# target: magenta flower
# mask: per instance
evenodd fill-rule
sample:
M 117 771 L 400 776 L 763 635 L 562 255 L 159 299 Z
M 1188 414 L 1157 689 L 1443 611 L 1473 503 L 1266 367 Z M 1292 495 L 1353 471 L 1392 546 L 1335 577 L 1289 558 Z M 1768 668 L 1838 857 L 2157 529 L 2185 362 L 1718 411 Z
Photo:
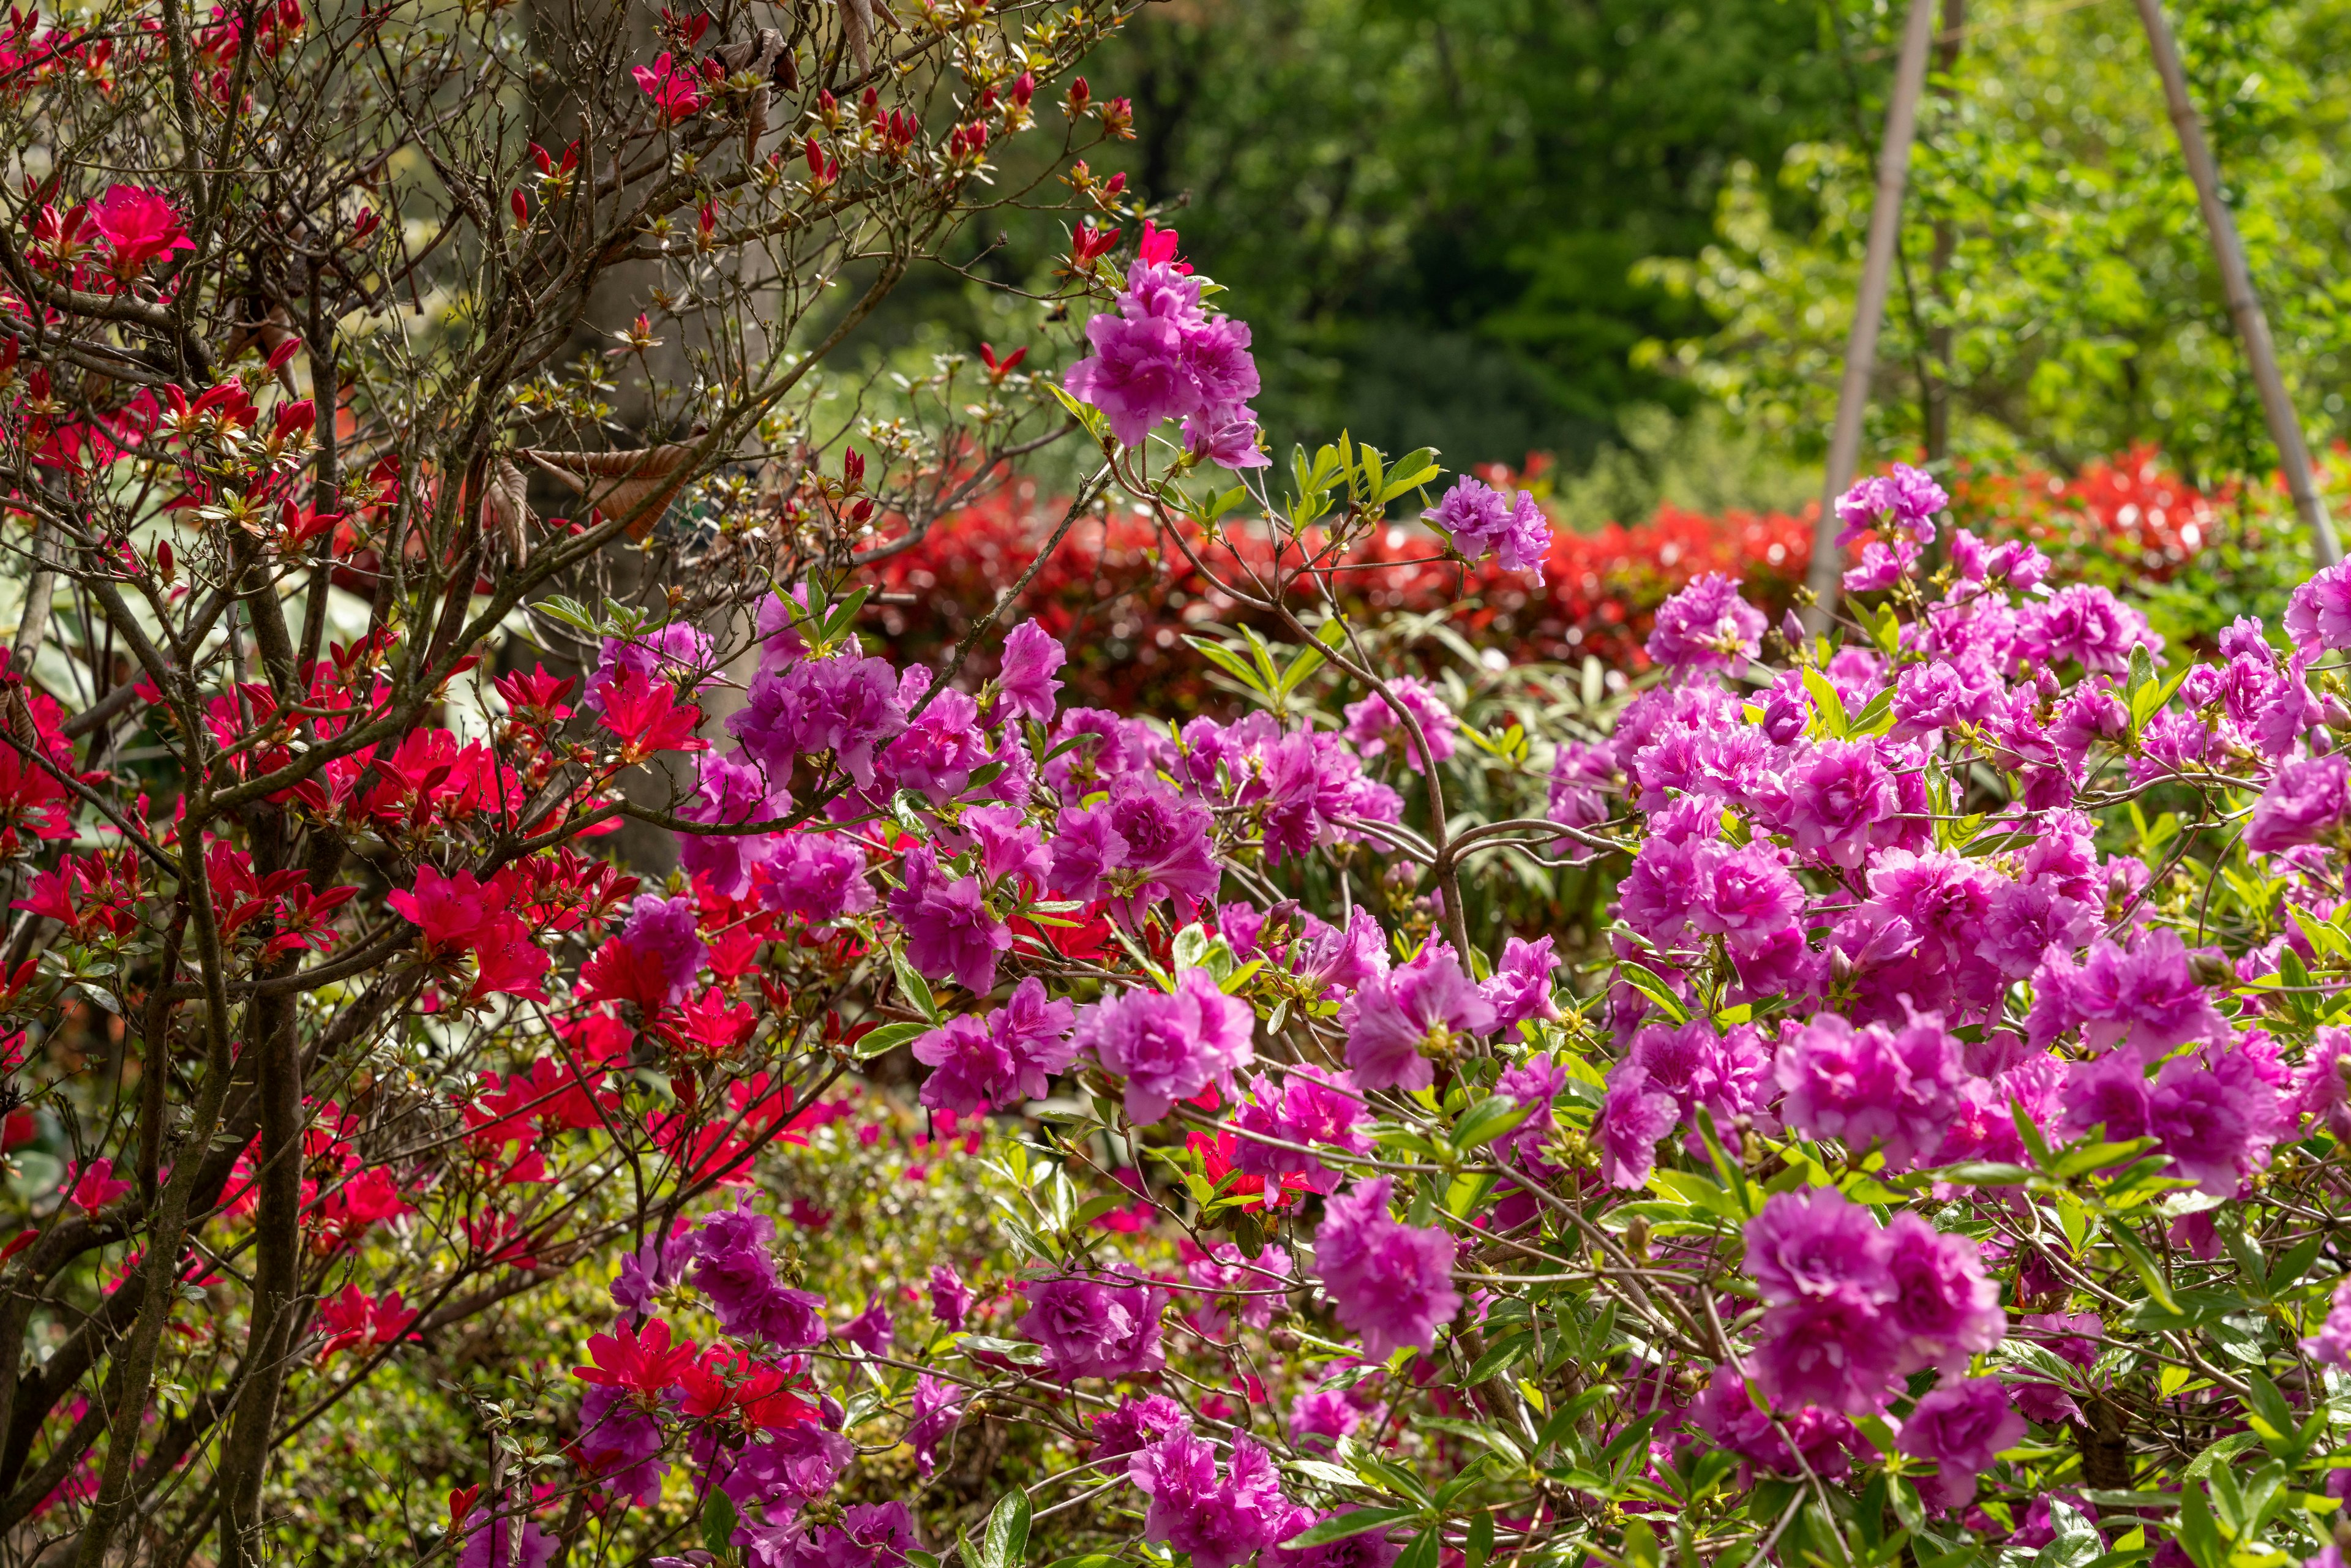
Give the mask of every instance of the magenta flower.
M 2271 854 L 2297 845 L 2318 842 L 2339 827 L 2351 805 L 2351 793 L 2346 793 L 2346 776 L 2351 774 L 2351 763 L 2342 752 L 2321 757 L 2292 758 L 2283 764 L 2256 804 L 2242 839 L 2248 850 Z
M 1449 945 L 1433 940 L 1409 963 L 1384 975 L 1371 977 L 1342 1006 L 1338 1022 L 1347 1036 L 1347 1062 L 1357 1084 L 1365 1089 L 1427 1087 L 1433 1081 L 1432 1055 L 1451 1052 L 1453 1034 L 1489 1034 L 1498 1021 L 1495 1008 L 1463 971 Z
M 902 1440 L 914 1447 L 919 1478 L 928 1480 L 935 1467 L 936 1448 L 960 1425 L 966 1392 L 961 1386 L 943 1381 L 927 1373 L 918 1373 L 911 1402 L 910 1417 Z
M 1766 622 L 1763 613 L 1739 596 L 1740 580 L 1719 573 L 1706 573 L 1695 579 L 1658 608 L 1645 648 L 1652 659 L 1674 671 L 1735 670 L 1758 655 Z
M 2052 950 L 2033 977 L 2034 1000 L 2028 1017 L 2028 1038 L 2036 1047 L 2048 1045 L 2066 1030 L 2079 1026 L 2084 1045 L 2096 1052 L 2127 1045 L 2144 1059 L 2153 1061 L 2189 1041 L 2221 1038 L 2227 1028 L 2191 970 L 2188 952 L 2178 934 L 2167 928 L 2149 928 L 2134 935 L 2127 951 L 2105 939 L 2095 943 L 2079 966 L 2061 951 Z
M 488 1511 L 478 1507 L 470 1511 L 463 1523 L 463 1546 L 457 1557 L 457 1568 L 546 1568 L 560 1543 L 559 1538 L 542 1530 L 535 1521 L 523 1521 L 519 1543 L 509 1541 L 515 1521 L 503 1516 L 493 1520 Z
M 888 914 L 905 930 L 907 960 L 925 977 L 952 978 L 975 996 L 985 997 L 996 985 L 998 956 L 1011 947 L 1010 929 L 987 908 L 978 879 L 968 876 L 949 880 L 941 872 L 935 853 L 927 845 L 917 845 L 901 862 L 905 884 L 887 896 Z
M 1031 619 L 1014 627 L 1005 638 L 997 682 L 1003 706 L 1008 714 L 1050 726 L 1054 718 L 1061 684 L 1053 674 L 1066 663 L 1067 653 L 1061 643 Z
M 118 277 L 131 278 L 151 264 L 175 252 L 195 248 L 171 201 L 162 192 L 119 183 L 111 185 L 89 209 L 92 225 L 108 244 L 112 270 Z
M 870 1297 L 865 1309 L 858 1315 L 833 1331 L 834 1337 L 864 1352 L 870 1357 L 883 1357 L 890 1352 L 893 1337 L 893 1327 L 883 1295 L 876 1293 Z
M 1675 1096 L 1650 1086 L 1648 1070 L 1639 1062 L 1629 1059 L 1617 1064 L 1608 1075 L 1608 1088 L 1593 1128 L 1600 1145 L 1602 1179 L 1615 1187 L 1633 1191 L 1646 1186 L 1654 1171 L 1656 1146 L 1675 1127 L 1681 1113 Z
M 1330 1450 L 1340 1438 L 1353 1434 L 1362 1423 L 1362 1413 L 1343 1392 L 1333 1389 L 1316 1389 L 1300 1393 L 1291 1403 L 1287 1424 L 1292 1442 L 1302 1448 Z
M 2197 1182 L 2201 1190 L 2217 1197 L 2234 1197 L 2243 1177 L 2266 1164 L 2278 1120 L 2278 1097 L 2241 1050 L 2222 1053 L 2209 1068 L 2190 1055 L 2168 1061 L 2158 1077 L 2149 1105 L 2147 1129 L 2181 1176 Z
M 1223 1478 L 1217 1477 L 1215 1450 L 1207 1441 L 1188 1432 L 1176 1432 L 1136 1452 L 1130 1463 L 1129 1477 L 1150 1499 L 1143 1528 L 1146 1539 L 1165 1542 L 1173 1551 L 1189 1553 L 1196 1568 L 1232 1568 L 1286 1536 L 1294 1510 L 1280 1490 L 1278 1476 L 1267 1451 L 1244 1436 L 1234 1438 L 1228 1469 Z
M 1124 1396 L 1115 1408 L 1094 1416 L 1092 1429 L 1096 1441 L 1089 1459 L 1095 1464 L 1130 1455 L 1176 1432 L 1189 1433 L 1193 1427 L 1190 1414 L 1184 1406 L 1163 1394 L 1141 1397 Z
M 1508 937 L 1493 977 L 1480 985 L 1480 992 L 1495 1009 L 1498 1029 L 1514 1030 L 1521 1022 L 1532 1019 L 1556 1021 L 1562 1015 L 1552 998 L 1552 977 L 1559 965 L 1553 952 L 1554 937 L 1546 935 L 1531 944 L 1517 936 Z
M 1207 1253 L 1190 1259 L 1186 1264 L 1186 1280 L 1205 1298 L 1192 1315 L 1201 1330 L 1221 1338 L 1230 1331 L 1233 1316 L 1228 1301 L 1238 1301 L 1238 1322 L 1257 1328 L 1267 1328 L 1281 1301 L 1293 1268 L 1286 1249 L 1269 1246 L 1255 1259 L 1247 1258 L 1234 1242 L 1220 1242 Z
M 737 1208 L 711 1215 L 695 1232 L 693 1284 L 708 1298 L 723 1332 L 736 1339 L 768 1342 L 788 1350 L 806 1349 L 823 1342 L 822 1296 L 788 1288 L 779 1280 L 768 1248 L 774 1237 L 774 1220 L 748 1209 L 747 1197 Z
M 893 739 L 879 759 L 880 776 L 887 790 L 910 789 L 942 806 L 963 793 L 969 785 L 972 773 L 991 758 L 980 725 L 977 704 L 971 695 L 951 687 L 945 689 Z
M 1997 1453 L 2014 1447 L 2025 1436 L 2026 1425 L 1997 1379 L 1973 1378 L 1944 1383 L 1920 1397 L 1901 1427 L 1900 1439 L 1904 1450 L 1938 1465 L 1938 1474 L 1920 1485 L 1930 1505 L 1939 1510 L 1964 1509 L 1973 1500 L 1977 1476 L 1991 1467 Z
M 687 990 L 708 958 L 708 949 L 696 934 L 696 918 L 694 899 L 686 894 L 665 899 L 653 893 L 639 895 L 619 934 L 619 940 L 643 968 L 660 976 L 666 985 L 669 1000 L 675 1003 Z
M 2317 1333 L 2300 1341 L 2304 1352 L 2319 1364 L 2351 1368 L 2351 1279 L 2338 1285 L 2330 1300 L 2328 1312 Z
M 1785 817 L 1797 851 L 1851 871 L 1858 868 L 1869 849 L 1890 841 L 1901 804 L 1895 779 L 1881 759 L 1876 744 L 1866 740 L 1856 742 L 1823 741 L 1789 772 Z
M 2309 653 L 2351 650 L 2351 561 L 2322 570 L 2294 591 L 2284 617 L 2284 628 L 2298 649 Z
M 1225 995 L 1207 969 L 1184 970 L 1174 993 L 1131 990 L 1088 1006 L 1078 1018 L 1073 1044 L 1125 1082 L 1126 1113 L 1139 1124 L 1159 1122 L 1176 1101 L 1192 1098 L 1213 1084 L 1230 1096 L 1233 1072 L 1253 1061 L 1254 1012 L 1248 1003 Z
M 1893 1291 L 1885 1312 L 1896 1335 L 1896 1370 L 1904 1375 L 1932 1366 L 1952 1376 L 1964 1369 L 1970 1356 L 1991 1350 L 2005 1335 L 2006 1322 L 1998 1284 L 1983 1272 L 1976 1243 L 1965 1237 L 1940 1234 L 1914 1212 L 1896 1213 L 1886 1228 L 1886 1269 Z
M 1170 418 L 1187 421 L 1187 441 L 1196 445 L 1205 438 L 1228 465 L 1253 466 L 1254 443 L 1244 455 L 1238 438 L 1222 434 L 1230 425 L 1256 423 L 1245 404 L 1259 391 L 1259 376 L 1249 351 L 1250 331 L 1245 323 L 1207 314 L 1200 309 L 1201 283 L 1171 259 L 1138 259 L 1130 267 L 1118 314 L 1096 314 L 1085 329 L 1094 353 L 1068 371 L 1063 383 L 1072 397 L 1101 409 L 1121 444 L 1139 445 L 1154 428 Z
M 1445 530 L 1458 555 L 1473 562 L 1492 552 L 1505 570 L 1531 572 L 1537 586 L 1542 585 L 1541 568 L 1552 538 L 1552 526 L 1531 492 L 1503 493 L 1467 475 L 1458 477 L 1435 507 L 1423 511 L 1423 519 Z
M 648 1506 L 655 1501 L 668 1465 L 661 1458 L 664 1440 L 660 1425 L 619 1387 L 590 1384 L 582 1394 L 579 1415 L 580 1434 L 576 1448 L 583 1470 L 608 1494 Z
M 1856 1155 L 1878 1146 L 1891 1170 L 1913 1169 L 1937 1150 L 1955 1113 L 1963 1074 L 1956 1044 L 1935 1013 L 1917 1014 L 1898 1031 L 1874 1023 L 1857 1030 L 1837 1015 L 1822 1013 L 1806 1025 L 1785 1030 L 1774 1064 L 1774 1077 L 1787 1095 L 1781 1113 L 1788 1126 L 1809 1136 L 1840 1139 Z
M 1829 1188 L 1774 1195 L 1745 1228 L 1745 1270 L 1754 1277 L 1764 1302 L 1778 1306 L 1803 1300 L 1840 1296 L 1875 1302 L 1885 1297 L 1888 1243 L 1868 1211 Z
M 697 758 L 696 790 L 677 809 L 680 818 L 705 824 L 735 826 L 774 819 L 789 807 L 789 795 L 772 790 L 766 775 L 760 768 L 706 753 Z M 774 858 L 779 841 L 772 835 L 753 833 L 706 835 L 683 831 L 678 836 L 680 866 L 690 875 L 701 878 L 724 897 L 740 898 L 750 889 L 755 871 Z
M 934 1265 L 929 1272 L 929 1289 L 934 1318 L 949 1333 L 962 1333 L 974 1300 L 973 1291 L 950 1265 Z
M 1360 1124 L 1367 1116 L 1350 1074 L 1302 1065 L 1290 1068 L 1278 1089 L 1270 1079 L 1260 1077 L 1234 1115 L 1241 1135 L 1236 1138 L 1234 1164 L 1244 1174 L 1270 1177 L 1301 1174 L 1310 1190 L 1326 1194 L 1336 1189 L 1341 1175 L 1311 1154 L 1277 1146 L 1246 1135 L 1252 1132 L 1292 1145 L 1322 1145 L 1348 1154 L 1367 1155 L 1373 1146 L 1369 1134 Z
M 1165 1364 L 1161 1344 L 1161 1319 L 1165 1293 L 1147 1285 L 1064 1276 L 1020 1287 L 1030 1305 L 1018 1326 L 1044 1350 L 1046 1371 L 1065 1382 L 1092 1375 L 1114 1380 L 1156 1370 Z
M 1393 1178 L 1384 1176 L 1361 1182 L 1327 1200 L 1324 1218 L 1315 1238 L 1315 1270 L 1343 1323 L 1360 1336 L 1368 1356 L 1383 1361 L 1400 1347 L 1433 1348 L 1437 1333 L 1457 1315 L 1461 1302 L 1449 1277 L 1457 1244 L 1440 1227 L 1412 1228 L 1395 1221 L 1387 1211 Z
M 1346 725 L 1343 733 L 1364 758 L 1384 754 L 1392 734 L 1414 770 L 1427 771 L 1419 744 L 1396 709 L 1403 708 L 1418 727 L 1431 757 L 1441 763 L 1454 755 L 1458 719 L 1434 688 L 1414 676 L 1401 676 L 1387 682 L 1388 696 L 1377 693 L 1344 706 Z
M 778 836 L 769 855 L 752 869 L 753 894 L 765 908 L 820 925 L 872 909 L 878 901 L 866 876 L 866 857 L 855 841 L 820 831 L 800 831 Z
M 1211 844 L 1212 820 L 1206 809 L 1180 799 L 1155 779 L 1123 773 L 1111 780 L 1108 800 L 1100 807 L 1065 809 L 1053 846 L 1050 883 L 1060 895 L 1084 900 L 1109 899 L 1116 915 L 1130 926 L 1139 925 L 1148 906 L 1164 899 L 1176 899 L 1189 918 L 1215 897 L 1221 875 Z

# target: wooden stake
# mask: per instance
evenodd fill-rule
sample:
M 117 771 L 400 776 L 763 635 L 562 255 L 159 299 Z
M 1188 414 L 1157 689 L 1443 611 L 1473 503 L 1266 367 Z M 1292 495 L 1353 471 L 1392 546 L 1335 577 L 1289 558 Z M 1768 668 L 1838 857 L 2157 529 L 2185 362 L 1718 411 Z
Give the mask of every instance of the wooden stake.
M 1842 553 L 1835 542 L 1841 528 L 1834 505 L 1853 479 L 1859 455 L 1862 424 L 1896 254 L 1911 147 L 1938 0 L 1911 0 L 1878 159 L 1877 179 L 1861 285 L 1850 333 L 1808 579 L 1816 602 L 1806 612 L 1806 624 L 1815 632 L 1826 627 L 1837 598 L 1842 576 Z
M 2183 67 L 2159 0 L 2136 0 L 2164 88 L 2168 109 L 2199 200 L 2223 284 L 2225 299 L 2262 403 L 2266 421 L 2298 513 L 2310 532 L 2320 566 L 2336 565 L 2343 556 L 2331 519 L 2313 480 L 2313 465 L 2298 417 L 2283 382 L 2265 315 L 2253 287 L 2243 246 L 2229 209 L 2221 198 L 2219 172 L 2188 90 Z

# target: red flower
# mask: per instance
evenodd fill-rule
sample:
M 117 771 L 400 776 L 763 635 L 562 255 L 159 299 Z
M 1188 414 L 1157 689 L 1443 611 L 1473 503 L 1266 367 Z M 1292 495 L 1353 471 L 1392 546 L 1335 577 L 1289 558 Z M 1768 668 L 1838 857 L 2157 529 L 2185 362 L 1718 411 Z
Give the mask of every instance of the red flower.
M 657 1399 L 677 1382 L 682 1372 L 694 1364 L 696 1347 L 690 1340 L 672 1346 L 670 1327 L 664 1320 L 653 1319 L 640 1332 L 624 1323 L 617 1325 L 611 1333 L 592 1336 L 588 1343 L 591 1366 L 575 1367 L 573 1375 L 580 1380 L 632 1393 L 648 1402 Z
M 665 51 L 658 56 L 651 68 L 639 66 L 631 74 L 641 89 L 652 99 L 672 125 L 698 112 L 704 104 L 698 83 L 690 70 L 681 71 L 674 68 L 672 55 Z
M 699 752 L 709 748 L 709 741 L 695 737 L 695 732 L 703 718 L 702 709 L 691 704 L 681 706 L 667 681 L 654 679 L 637 670 L 625 670 L 604 690 L 602 723 L 622 741 L 624 760 L 636 763 L 662 751 Z
M 95 1212 L 131 1191 L 133 1184 L 112 1176 L 112 1160 L 100 1158 L 90 1163 L 69 1186 L 69 1200 L 87 1211 Z
M 110 248 L 114 273 L 126 279 L 139 273 L 152 261 L 178 250 L 193 249 L 195 245 L 182 227 L 178 212 L 162 192 L 116 183 L 90 209 L 91 220 Z

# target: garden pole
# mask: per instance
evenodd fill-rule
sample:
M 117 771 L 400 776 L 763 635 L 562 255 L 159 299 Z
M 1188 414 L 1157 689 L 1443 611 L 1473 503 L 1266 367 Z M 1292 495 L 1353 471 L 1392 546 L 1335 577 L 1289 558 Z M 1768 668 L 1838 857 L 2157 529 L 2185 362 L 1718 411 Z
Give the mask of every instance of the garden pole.
M 1862 424 L 1896 254 L 1910 152 L 1938 9 L 1938 0 L 1911 0 L 1879 153 L 1877 177 L 1862 280 L 1852 323 L 1808 577 L 1815 602 L 1806 611 L 1806 625 L 1815 632 L 1825 629 L 1836 601 L 1842 574 L 1835 502 L 1852 481 L 1858 458 Z
M 2313 481 L 2313 465 L 2298 417 L 2283 380 L 2265 314 L 2253 287 L 2244 248 L 2229 208 L 2222 199 L 2217 167 L 2189 92 L 2181 60 L 2159 0 L 2136 0 L 2164 88 L 2169 112 L 2210 233 L 2230 315 L 2244 350 L 2291 493 L 2322 568 L 2338 564 L 2342 553 L 2331 519 Z

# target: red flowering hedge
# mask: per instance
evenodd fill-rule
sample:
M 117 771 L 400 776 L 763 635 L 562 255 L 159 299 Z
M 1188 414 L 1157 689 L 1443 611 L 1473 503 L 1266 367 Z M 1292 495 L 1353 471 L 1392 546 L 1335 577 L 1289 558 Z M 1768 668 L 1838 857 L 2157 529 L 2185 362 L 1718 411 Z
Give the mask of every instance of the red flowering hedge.
M 1539 586 L 1488 559 L 1472 567 L 1441 558 L 1442 543 L 1409 521 L 1348 552 L 1339 576 L 1353 612 L 1438 616 L 1465 640 L 1518 661 L 1598 658 L 1609 666 L 1636 672 L 1649 663 L 1642 648 L 1657 606 L 1697 576 L 1719 570 L 1743 578 L 1747 595 L 1774 617 L 1792 607 L 1809 564 L 1815 508 L 1702 513 L 1664 504 L 1647 521 L 1583 532 L 1558 526 Z M 1179 558 L 1167 555 L 1149 521 L 1115 510 L 1081 523 L 1008 611 L 1034 616 L 1070 649 L 1073 687 L 1088 704 L 1119 707 L 1143 698 L 1191 712 L 1209 692 L 1206 668 L 1183 641 L 1209 624 L 1234 625 L 1249 619 Z M 2073 478 L 2031 469 L 1998 474 L 1963 471 L 1952 476 L 1953 516 L 1987 536 L 2028 538 L 2075 572 L 2167 579 L 2212 541 L 2233 492 L 2202 493 L 2171 472 L 2151 447 L 2087 465 Z M 896 648 L 914 658 L 954 643 L 1004 587 L 1015 583 L 1059 522 L 1062 506 L 1025 481 L 1001 488 L 877 566 L 873 614 Z M 1497 464 L 1479 472 L 1497 486 L 1541 481 L 1546 460 L 1536 456 L 1520 474 Z M 1234 544 L 1221 539 L 1203 546 L 1203 559 L 1221 568 L 1239 562 Z

